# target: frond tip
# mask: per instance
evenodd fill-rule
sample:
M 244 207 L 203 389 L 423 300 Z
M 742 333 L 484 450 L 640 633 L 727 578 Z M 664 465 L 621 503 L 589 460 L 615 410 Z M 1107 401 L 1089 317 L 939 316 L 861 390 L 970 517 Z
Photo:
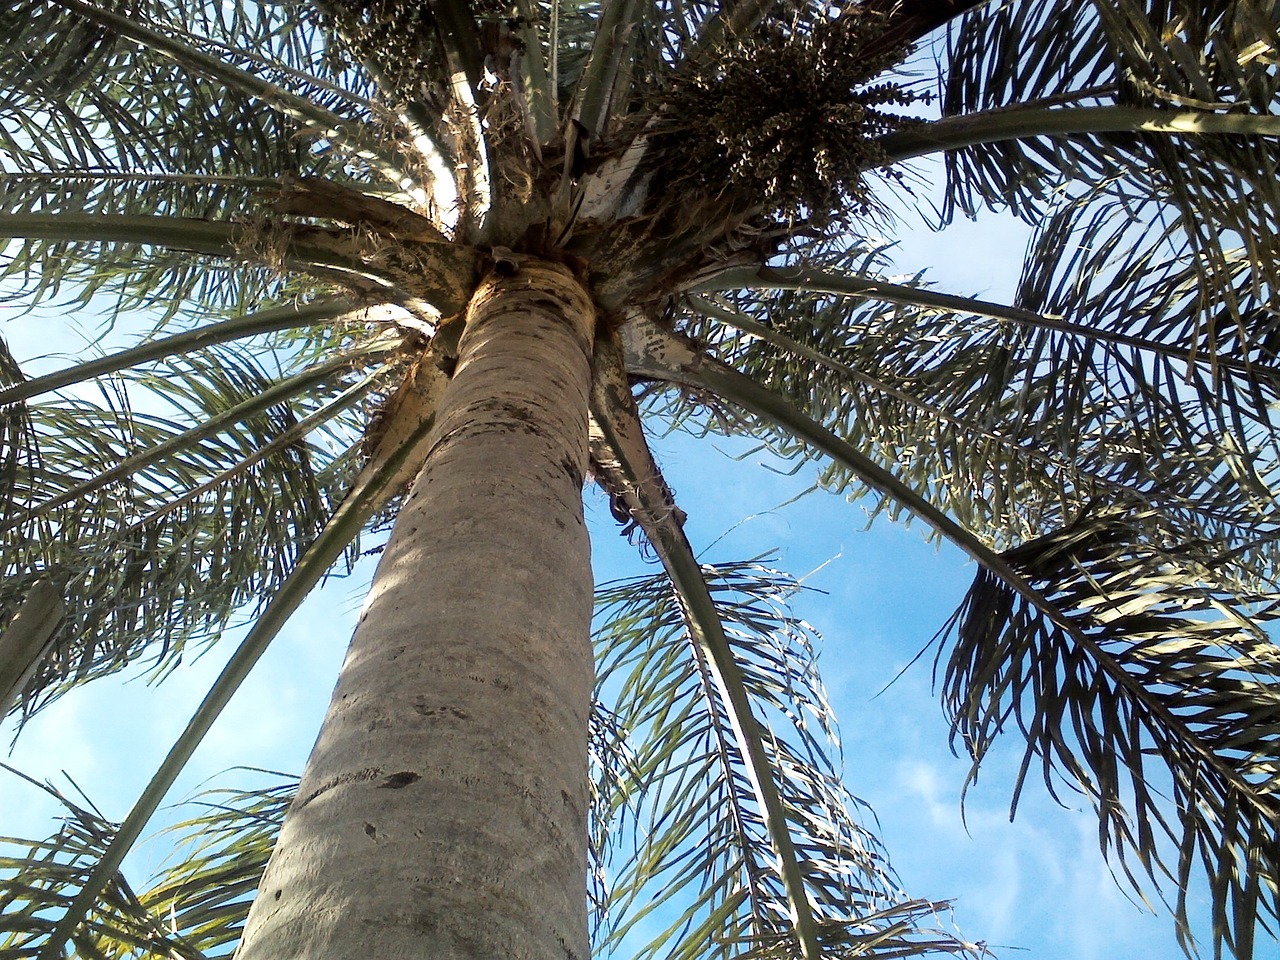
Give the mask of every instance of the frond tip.
M 1179 940 L 1190 955 L 1195 949 L 1188 918 L 1188 896 L 1203 869 L 1212 905 L 1215 956 L 1252 957 L 1255 927 L 1267 928 L 1280 913 L 1280 846 L 1280 726 L 1280 650 L 1261 628 L 1280 610 L 1280 592 L 1249 591 L 1231 555 L 1216 556 L 1212 543 L 1173 542 L 1153 512 L 1100 510 L 1002 555 L 1063 614 L 1052 620 L 984 569 L 948 626 L 955 639 L 944 671 L 943 696 L 955 733 L 975 761 L 970 781 L 999 731 L 1016 722 L 1028 741 L 1014 793 L 1014 809 L 1031 764 L 1037 761 L 1054 796 L 1064 783 L 1088 798 L 1100 816 L 1100 844 L 1135 890 L 1175 887 Z
M 0 838 L 0 874 L 0 906 L 3 910 L 3 923 L 0 927 L 0 957 L 29 958 L 41 955 L 48 945 L 53 920 L 79 892 L 87 874 L 98 864 L 116 829 L 95 811 L 81 807 L 51 785 L 38 783 L 2 763 L 0 768 L 31 783 L 58 800 L 65 812 L 58 832 L 47 839 L 35 841 L 9 837 Z M 166 930 L 163 919 L 149 910 L 122 874 L 115 870 L 72 940 L 73 956 L 103 960 L 124 960 L 136 957 L 164 957 L 176 960 L 207 960 L 202 952 L 183 938 Z

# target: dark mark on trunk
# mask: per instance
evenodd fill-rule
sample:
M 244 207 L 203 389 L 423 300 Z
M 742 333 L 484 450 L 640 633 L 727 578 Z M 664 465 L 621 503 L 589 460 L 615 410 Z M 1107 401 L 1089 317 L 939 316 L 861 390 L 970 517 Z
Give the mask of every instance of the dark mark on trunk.
M 379 788 L 394 789 L 401 789 L 421 779 L 420 775 L 414 772 L 402 771 L 387 776 L 378 786 Z

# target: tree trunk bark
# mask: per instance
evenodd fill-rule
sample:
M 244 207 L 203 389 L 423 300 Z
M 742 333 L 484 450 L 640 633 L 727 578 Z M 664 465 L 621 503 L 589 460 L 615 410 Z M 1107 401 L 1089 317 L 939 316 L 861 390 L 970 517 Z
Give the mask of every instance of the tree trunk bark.
M 587 725 L 593 681 L 590 627 L 593 588 L 581 495 L 587 448 L 589 361 L 595 314 L 590 299 L 564 267 L 529 262 L 515 276 L 487 278 L 470 302 L 456 372 L 444 395 L 427 456 L 379 566 L 326 717 L 246 926 L 238 960 L 392 960 L 399 957 L 439 960 L 585 960 L 588 954 L 586 869 Z

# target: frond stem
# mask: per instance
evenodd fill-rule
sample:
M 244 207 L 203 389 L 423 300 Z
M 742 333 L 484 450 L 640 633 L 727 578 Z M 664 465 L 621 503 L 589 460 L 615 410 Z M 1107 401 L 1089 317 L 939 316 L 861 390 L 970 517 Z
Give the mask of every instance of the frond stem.
M 597 359 L 597 372 L 617 371 L 612 383 L 604 381 L 600 372 L 593 379 L 592 418 L 626 476 L 632 481 L 633 514 L 654 547 L 675 588 L 694 645 L 700 671 L 714 682 L 727 713 L 778 861 L 796 935 L 804 960 L 818 960 L 822 956 L 816 923 L 782 801 L 773 778 L 773 768 L 763 742 L 760 725 L 754 715 L 741 669 L 729 644 L 718 610 L 673 504 L 652 503 L 651 488 L 667 489 L 650 455 L 627 383 L 620 348 L 607 342 L 596 349 L 617 357 L 615 362 Z
M 612 0 L 604 6 L 586 65 L 582 72 L 576 92 L 573 117 L 577 121 L 566 133 L 565 180 L 569 180 L 569 171 L 577 154 L 589 152 L 592 144 L 601 134 L 608 115 L 608 108 L 619 65 L 633 38 L 637 5 L 636 0 Z
M 319 301 L 309 304 L 283 306 L 215 323 L 142 344 L 96 360 L 88 361 L 0 390 L 0 406 L 21 402 L 39 395 L 155 360 L 180 355 L 238 339 L 340 319 L 361 309 L 349 301 L 340 299 Z
M 364 397 L 395 362 L 389 361 L 339 395 L 332 401 L 310 414 L 233 466 L 202 483 L 132 524 L 123 531 L 125 535 L 142 528 L 221 484 L 238 476 L 249 468 L 275 453 L 305 439 L 309 433 L 352 406 Z
M 0 634 L 0 718 L 8 713 L 18 700 L 22 689 L 36 670 L 65 614 L 65 605 L 57 588 L 51 580 L 42 578 L 35 581 L 16 612 Z
M 627 382 L 616 331 L 599 328 L 592 359 L 593 377 L 590 397 L 592 470 L 598 482 L 612 496 L 622 497 L 632 517 L 661 558 L 669 524 L 679 532 L 678 509 L 644 439 L 643 428 Z M 708 691 L 706 702 L 718 756 L 725 772 L 733 769 L 719 700 L 713 693 L 714 675 L 688 621 L 689 610 L 673 584 L 673 591 L 690 634 L 690 646 L 703 687 Z M 746 817 L 738 791 L 728 789 L 728 803 L 743 858 L 755 861 L 754 848 L 746 829 Z M 754 917 L 764 916 L 756 884 L 748 882 L 747 891 Z M 750 865 L 745 872 L 751 876 Z
M 349 285 L 374 302 L 403 302 L 412 310 L 415 304 L 432 304 L 446 316 L 465 303 L 467 278 L 474 268 L 475 251 L 461 245 L 442 242 L 400 248 L 412 263 L 412 271 L 362 260 L 360 239 L 352 230 L 332 230 L 283 221 L 252 225 L 186 218 L 155 216 L 0 213 L 0 238 L 90 242 L 114 242 L 156 246 L 225 258 L 247 258 L 253 254 L 245 251 L 245 242 L 259 234 L 270 240 L 275 229 L 280 243 L 263 258 L 317 277 Z M 435 262 L 424 264 L 424 250 Z M 437 280 L 441 285 L 423 292 Z
M 70 182 L 136 183 L 151 184 L 184 184 L 196 186 L 237 186 L 256 191 L 271 191 L 280 189 L 279 178 L 224 175 L 184 174 L 164 172 L 128 171 L 91 168 L 62 167 L 38 172 L 0 172 L 0 186 L 9 183 L 36 183 L 58 185 Z
M 232 256 L 235 252 L 237 243 L 245 228 L 242 224 L 167 216 L 50 214 L 0 214 L 0 237 L 18 239 L 133 243 L 158 246 L 216 256 Z
M 520 14 L 518 32 L 524 46 L 520 61 L 522 91 L 531 125 L 533 137 L 539 147 L 550 142 L 554 138 L 558 119 L 557 92 L 543 56 L 544 47 L 537 29 L 540 7 L 534 0 L 515 0 Z
M 803 960 L 818 960 L 822 955 L 817 928 L 786 818 L 786 812 L 773 779 L 772 767 L 760 733 L 761 727 L 754 716 L 742 674 L 729 645 L 718 610 L 687 538 L 671 521 L 658 528 L 643 523 L 675 587 L 704 670 L 709 673 L 727 709 L 728 719 L 746 761 L 747 771 L 777 858 Z
M 1199 110 L 1175 110 L 1117 106 L 1087 106 L 1044 108 L 1006 108 L 941 119 L 913 129 L 899 131 L 878 139 L 884 163 L 896 163 L 934 153 L 1007 140 L 1037 137 L 1066 137 L 1107 133 L 1150 133 L 1174 135 L 1280 136 L 1280 116 L 1259 114 L 1215 113 Z
M 1229 368 L 1247 374 L 1263 373 L 1280 380 L 1280 368 L 1227 357 L 1205 356 L 1171 345 L 1112 331 L 1099 329 L 1054 316 L 995 302 L 941 293 L 918 287 L 892 283 L 873 276 L 838 273 L 812 268 L 747 267 L 732 268 L 699 283 L 686 292 L 692 293 L 744 289 L 801 291 L 838 296 L 854 296 L 945 312 L 973 315 L 1032 327 L 1058 331 L 1108 343 L 1125 346 L 1181 361 L 1189 366 L 1199 364 Z
M 134 474 L 178 451 L 235 424 L 295 397 L 347 370 L 364 358 L 377 358 L 398 349 L 398 345 L 383 341 L 358 348 L 354 351 L 279 382 L 269 388 L 184 432 L 131 457 L 60 494 L 24 510 L 23 515 L 0 528 L 0 533 L 28 523 L 29 518 L 58 508 Z

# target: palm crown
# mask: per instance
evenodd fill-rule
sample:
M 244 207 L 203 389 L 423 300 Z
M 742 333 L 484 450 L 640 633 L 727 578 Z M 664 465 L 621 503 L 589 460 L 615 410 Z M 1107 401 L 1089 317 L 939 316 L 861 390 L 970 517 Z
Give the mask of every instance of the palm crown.
M 825 483 L 922 519 L 981 565 L 939 655 L 942 697 L 975 770 L 998 732 L 1016 725 L 1028 744 L 1017 791 L 1033 768 L 1083 791 L 1099 812 L 1103 844 L 1135 887 L 1168 889 L 1190 945 L 1182 890 L 1203 870 L 1213 897 L 1213 949 L 1250 957 L 1255 928 L 1277 918 L 1280 662 L 1264 628 L 1276 606 L 1278 152 L 1276 8 L 1266 1 L 976 4 L 970 0 L 876 0 L 840 7 L 782 3 L 552 2 L 472 0 L 176 4 L 162 0 L 14 0 L 0 16 L 0 234 L 8 238 L 5 288 L 28 305 L 71 302 L 124 317 L 142 308 L 155 327 L 138 347 L 31 379 L 4 352 L 0 696 L 26 715 L 79 685 L 143 659 L 163 674 L 247 605 L 256 624 L 130 817 L 117 828 L 73 804 L 60 838 L 33 845 L 4 881 L 13 953 L 217 955 L 236 940 L 288 794 L 245 795 L 194 825 L 212 844 L 145 896 L 121 886 L 119 863 L 208 725 L 299 600 L 369 527 L 389 524 L 425 454 L 478 284 L 548 267 L 577 285 L 598 315 L 590 368 L 590 474 L 661 559 L 663 575 L 601 592 L 591 847 L 612 865 L 596 945 L 620 944 L 655 897 L 680 918 L 640 955 L 899 955 L 977 949 L 926 928 L 935 905 L 902 896 L 834 771 L 824 730 L 827 713 L 802 624 L 769 603 L 786 585 L 756 566 L 700 567 L 681 529 L 682 514 L 647 449 L 641 418 L 747 432 L 793 460 L 820 460 Z M 945 221 L 984 208 L 1010 209 L 1036 227 L 1013 304 L 979 301 L 888 276 L 874 245 L 889 194 L 911 197 L 914 157 L 945 155 Z M 645 823 L 647 840 L 628 858 L 609 839 L 628 816 Z

